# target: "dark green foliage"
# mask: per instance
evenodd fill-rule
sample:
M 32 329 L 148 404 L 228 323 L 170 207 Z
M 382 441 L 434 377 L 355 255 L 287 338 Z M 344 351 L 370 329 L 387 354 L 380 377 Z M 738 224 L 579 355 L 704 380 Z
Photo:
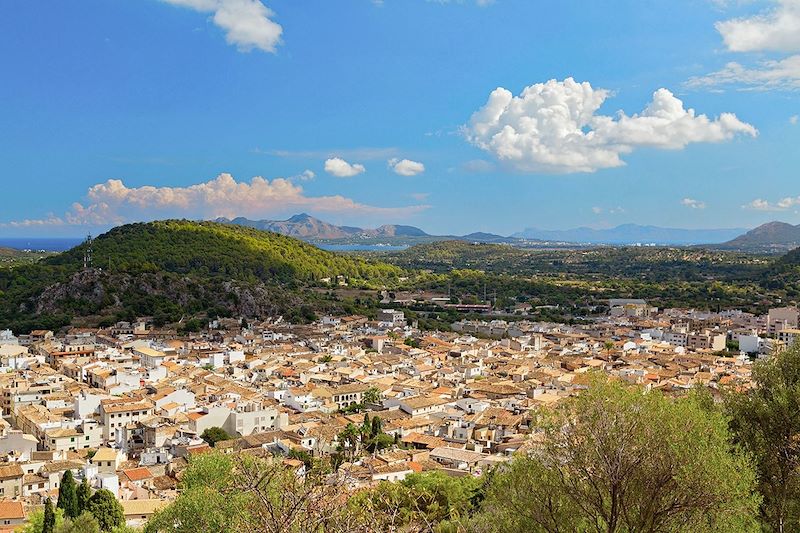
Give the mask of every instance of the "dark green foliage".
M 183 220 L 167 220 L 154 222 L 124 225 L 113 229 L 93 241 L 94 262 L 98 265 L 111 265 L 110 270 L 138 273 L 164 271 L 186 274 L 194 273 L 228 278 L 291 282 L 302 280 L 312 281 L 325 277 L 340 275 L 358 279 L 389 278 L 398 276 L 401 270 L 391 266 L 331 253 L 290 237 L 245 227 L 208 222 L 195 222 Z M 82 262 L 85 245 L 81 245 L 63 254 L 47 260 L 47 264 L 76 266 Z
M 66 470 L 62 476 L 59 488 L 59 493 L 57 503 L 57 507 L 64 510 L 65 517 L 74 518 L 80 514 L 80 510 L 78 504 L 77 489 L 74 477 L 71 470 Z
M 383 432 L 382 429 L 382 421 L 380 417 L 376 416 L 371 421 L 370 435 L 373 439 Z
M 307 469 L 311 469 L 314 465 L 314 460 L 310 453 L 304 450 L 300 451 L 292 449 L 287 455 L 288 458 L 302 461 Z
M 471 476 L 454 477 L 441 472 L 429 472 L 420 474 L 411 474 L 399 483 L 382 482 L 375 488 L 356 494 L 349 502 L 349 507 L 354 514 L 362 513 L 371 517 L 376 531 L 464 531 L 462 524 L 476 511 L 484 489 L 482 479 Z
M 124 514 L 122 506 L 117 500 L 113 493 L 105 489 L 99 489 L 89 498 L 87 506 L 87 510 L 97 521 L 102 532 L 111 532 L 114 528 L 124 524 Z
M 66 518 L 63 523 L 55 529 L 55 533 L 100 533 L 101 529 L 98 521 L 90 512 L 85 512 L 74 518 Z
M 116 320 L 132 321 L 136 316 L 152 316 L 155 327 L 174 323 L 184 317 L 183 331 L 189 333 L 200 330 L 208 320 L 220 316 L 281 314 L 297 322 L 308 322 L 315 319 L 318 311 L 335 312 L 338 302 L 321 299 L 311 289 L 323 279 L 345 276 L 351 286 L 374 288 L 395 284 L 402 271 L 395 266 L 325 251 L 293 238 L 249 228 L 207 222 L 165 221 L 120 226 L 95 239 L 92 245 L 96 269 L 82 270 L 86 244 L 36 263 L 0 269 L 0 326 L 24 333 L 34 329 L 59 329 L 77 317 L 93 317 L 95 323 L 111 324 Z M 255 300 L 260 307 L 243 307 L 243 303 Z
M 731 420 L 731 426 L 738 442 L 754 457 L 757 469 L 759 488 L 763 498 L 761 513 L 767 530 L 776 532 L 800 530 L 800 344 L 796 344 L 785 352 L 754 364 L 752 375 L 754 387 L 747 392 L 732 392 L 727 395 L 725 404 Z
M 376 404 L 380 403 L 381 399 L 381 394 L 378 388 L 374 387 L 370 387 L 363 393 L 362 398 L 363 403 L 370 404 Z
M 82 513 L 87 509 L 88 501 L 92 494 L 92 490 L 90 486 L 86 477 L 85 476 L 81 483 L 78 487 L 76 491 L 78 507 L 78 512 Z
M 211 446 L 214 447 L 216 444 L 218 442 L 231 439 L 231 437 L 225 430 L 219 427 L 212 427 L 205 429 L 201 435 L 201 438 Z
M 44 512 L 44 516 L 42 529 L 42 533 L 53 533 L 55 528 L 56 520 L 55 512 L 51 498 L 46 498 L 45 503 Z
M 797 299 L 800 295 L 800 248 L 789 252 L 775 262 L 763 276 L 763 281 L 766 286 L 771 289 L 785 291 L 790 298 Z
M 762 282 L 765 271 L 776 260 L 771 256 L 691 248 L 612 247 L 557 250 L 523 249 L 510 246 L 447 241 L 416 246 L 399 253 L 380 256 L 385 260 L 409 269 L 425 269 L 433 272 L 416 280 L 419 287 L 450 293 L 457 302 L 472 303 L 482 301 L 485 289 L 497 308 L 510 310 L 516 302 L 527 302 L 534 306 L 559 306 L 535 310 L 534 316 L 537 320 L 567 322 L 575 317 L 603 311 L 607 298 L 643 297 L 659 307 L 694 307 L 708 309 L 735 307 L 752 311 L 764 311 L 759 305 L 770 291 Z M 428 327 L 428 316 L 420 320 L 420 326 Z

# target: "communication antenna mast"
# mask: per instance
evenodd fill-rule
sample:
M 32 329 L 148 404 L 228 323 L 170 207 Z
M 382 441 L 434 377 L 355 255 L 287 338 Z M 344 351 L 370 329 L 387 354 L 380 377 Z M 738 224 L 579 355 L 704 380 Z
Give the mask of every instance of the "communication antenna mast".
M 91 234 L 89 234 L 85 242 L 86 244 L 86 249 L 84 253 L 84 269 L 92 268 L 92 246 L 93 240 Z

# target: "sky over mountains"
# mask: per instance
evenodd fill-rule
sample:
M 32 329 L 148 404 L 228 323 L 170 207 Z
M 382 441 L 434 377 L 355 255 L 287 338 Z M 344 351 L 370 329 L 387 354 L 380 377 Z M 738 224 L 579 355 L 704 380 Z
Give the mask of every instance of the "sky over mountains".
M 0 32 L 0 45 L 20 52 L 2 56 L 0 157 L 4 162 L 4 208 L 0 216 L 0 235 L 80 235 L 125 222 L 170 217 L 280 219 L 304 211 L 334 223 L 368 227 L 390 224 L 413 224 L 436 234 L 462 234 L 478 230 L 507 235 L 523 228 L 613 227 L 626 222 L 688 228 L 754 227 L 773 218 L 800 223 L 797 169 L 800 163 L 800 0 L 759 1 L 579 2 L 368 0 L 349 2 L 270 0 L 147 0 L 122 4 L 91 0 L 70 5 L 33 0 L 10 5 Z

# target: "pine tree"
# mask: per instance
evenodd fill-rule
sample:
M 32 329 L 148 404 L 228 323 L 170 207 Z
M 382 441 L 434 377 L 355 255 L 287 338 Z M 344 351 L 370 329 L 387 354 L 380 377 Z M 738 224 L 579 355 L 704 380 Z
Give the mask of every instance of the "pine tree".
M 53 533 L 56 523 L 56 517 L 51 498 L 47 498 L 45 501 L 44 514 L 42 533 Z
M 89 498 L 91 497 L 92 493 L 91 487 L 89 485 L 88 480 L 85 476 L 83 480 L 78 487 L 76 492 L 77 496 L 78 510 L 79 514 L 86 510 Z
M 376 416 L 372 418 L 371 427 L 371 437 L 375 437 L 382 433 L 382 421 L 380 417 Z
M 71 470 L 67 469 L 62 476 L 57 503 L 57 507 L 63 510 L 66 517 L 75 518 L 80 514 L 78 506 L 78 501 L 75 480 Z

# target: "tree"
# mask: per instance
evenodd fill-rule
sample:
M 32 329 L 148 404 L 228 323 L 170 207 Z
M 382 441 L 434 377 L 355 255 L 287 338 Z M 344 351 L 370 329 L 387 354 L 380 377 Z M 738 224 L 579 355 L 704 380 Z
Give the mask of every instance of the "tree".
M 615 345 L 613 341 L 608 340 L 603 343 L 603 344 L 606 354 L 609 355 L 613 349 L 614 349 Z
M 90 512 L 85 512 L 74 518 L 67 518 L 60 526 L 55 529 L 55 533 L 100 533 L 100 527 L 97 519 Z
M 92 494 L 92 490 L 88 482 L 88 478 L 85 476 L 81 483 L 78 487 L 76 491 L 78 507 L 79 513 L 83 513 L 87 509 L 88 501 Z
M 384 482 L 369 490 L 361 491 L 351 498 L 348 505 L 354 513 L 360 512 L 369 517 L 375 531 L 464 531 L 456 526 L 476 510 L 477 495 L 482 491 L 482 480 L 472 476 L 454 477 L 441 472 L 427 472 L 420 474 L 411 474 L 398 483 Z
M 611 532 L 656 531 L 746 531 L 752 529 L 759 498 L 754 495 L 755 474 L 746 456 L 735 449 L 724 416 L 692 395 L 672 401 L 658 392 L 646 392 L 639 387 L 625 386 L 594 376 L 588 389 L 577 397 L 566 400 L 556 409 L 538 411 L 538 424 L 543 433 L 543 441 L 530 455 L 515 459 L 510 466 L 494 475 L 484 505 L 485 513 L 477 518 L 475 529 L 490 531 L 602 531 Z
M 380 417 L 376 416 L 372 418 L 370 431 L 370 435 L 373 439 L 382 433 L 382 421 Z
M 15 530 L 18 533 L 41 533 L 44 531 L 45 515 L 45 507 L 42 508 L 31 513 L 27 516 L 26 524 Z M 54 528 L 49 531 L 53 532 L 64 520 L 63 509 L 54 508 L 54 515 L 55 519 Z M 52 500 L 51 502 L 51 507 L 53 507 Z
M 106 489 L 99 489 L 88 499 L 87 509 L 97 521 L 101 531 L 108 532 L 121 525 L 124 524 L 124 512 L 122 506 L 117 500 L 113 493 Z
M 344 487 L 334 480 L 325 481 L 321 471 L 311 470 L 301 477 L 278 461 L 245 455 L 230 456 L 213 452 L 193 457 L 181 481 L 180 494 L 176 500 L 151 518 L 145 529 L 145 533 L 195 533 L 209 531 L 220 533 L 233 533 L 243 531 L 257 531 L 267 533 L 299 532 L 358 533 L 373 531 L 367 522 L 358 522 L 362 516 L 349 513 L 344 498 Z
M 362 398 L 362 402 L 366 404 L 379 404 L 381 401 L 381 395 L 380 390 L 376 387 L 370 387 L 363 393 Z
M 56 517 L 51 498 L 46 498 L 45 503 L 43 521 L 41 531 L 43 533 L 53 533 L 56 525 Z
M 214 447 L 216 444 L 218 442 L 231 439 L 231 436 L 223 429 L 219 427 L 210 427 L 205 429 L 201 435 L 201 438 L 205 441 L 211 446 Z
M 759 489 L 763 497 L 761 516 L 771 530 L 781 532 L 800 529 L 800 344 L 796 344 L 783 353 L 755 363 L 752 370 L 753 388 L 745 392 L 730 391 L 725 397 L 726 410 L 731 420 L 730 425 L 738 443 L 755 458 Z
M 73 518 L 77 517 L 80 513 L 78 506 L 78 501 L 77 496 L 75 479 L 71 470 L 67 469 L 63 475 L 60 483 L 57 503 L 57 507 L 63 510 L 66 517 Z

